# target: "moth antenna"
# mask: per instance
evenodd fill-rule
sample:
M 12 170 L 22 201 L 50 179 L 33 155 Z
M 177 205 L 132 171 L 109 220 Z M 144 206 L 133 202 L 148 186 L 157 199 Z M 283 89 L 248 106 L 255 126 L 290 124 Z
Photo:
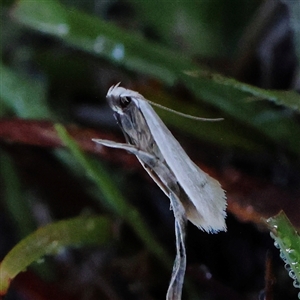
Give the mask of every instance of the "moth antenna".
M 173 113 L 181 116 L 187 118 L 200 121 L 212 121 L 210 122 L 221 121 L 225 119 L 223 118 L 204 118 L 191 115 L 180 112 L 164 106 L 160 104 L 153 102 L 149 100 L 146 101 L 148 102 L 154 106 L 156 106 L 157 107 Z

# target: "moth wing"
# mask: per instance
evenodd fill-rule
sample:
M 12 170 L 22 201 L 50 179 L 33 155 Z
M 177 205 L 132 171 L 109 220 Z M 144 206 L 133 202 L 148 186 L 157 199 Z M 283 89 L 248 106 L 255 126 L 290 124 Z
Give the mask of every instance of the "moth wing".
M 196 226 L 208 232 L 226 231 L 225 216 L 226 218 L 226 198 L 224 190 L 220 186 L 219 182 L 211 177 L 194 164 L 176 139 L 158 116 L 150 104 L 144 100 L 135 98 L 134 100 L 144 115 L 152 135 L 168 165 L 176 177 L 178 182 L 185 192 L 193 205 L 185 205 L 188 219 Z

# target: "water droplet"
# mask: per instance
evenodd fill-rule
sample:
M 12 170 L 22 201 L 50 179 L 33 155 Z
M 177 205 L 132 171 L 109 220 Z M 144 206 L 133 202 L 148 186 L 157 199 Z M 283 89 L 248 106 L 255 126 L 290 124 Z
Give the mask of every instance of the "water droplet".
M 105 43 L 105 38 L 102 36 L 98 36 L 95 41 L 94 46 L 94 50 L 96 53 L 100 53 L 104 51 Z
M 288 264 L 284 264 L 286 265 L 284 266 L 287 271 L 290 271 L 291 270 L 291 266 L 287 263 Z
M 294 265 L 294 269 L 298 272 L 296 273 L 300 273 L 300 267 L 298 262 L 295 262 Z
M 294 280 L 293 285 L 295 288 L 300 288 L 300 284 L 298 280 Z
M 294 249 L 290 248 L 286 248 L 285 250 L 288 254 L 292 254 L 294 251 Z
M 41 264 L 45 262 L 45 258 L 43 257 L 42 257 L 37 260 L 36 261 L 37 264 Z
M 59 243 L 58 241 L 53 241 L 51 244 L 52 249 L 53 248 L 57 248 L 57 247 Z
M 286 262 L 286 261 L 287 260 L 285 255 L 281 250 L 280 252 L 280 256 L 283 261 Z
M 65 35 L 69 33 L 69 26 L 66 24 L 58 24 L 57 27 L 57 31 L 59 35 Z
M 53 254 L 58 253 L 60 248 L 62 247 L 60 246 L 58 241 L 55 240 L 53 241 L 48 245 L 47 244 L 47 249 L 46 253 L 49 254 Z
M 290 269 L 288 274 L 289 274 L 290 277 L 294 279 L 296 278 L 294 271 L 291 269 Z
M 86 230 L 90 231 L 94 229 L 95 227 L 95 222 L 93 220 L 89 220 L 86 224 Z
M 279 243 L 275 241 L 274 244 L 274 246 L 278 249 L 280 249 L 280 247 Z
M 125 54 L 125 52 L 124 45 L 119 43 L 117 44 L 116 44 L 112 51 L 112 56 L 115 60 L 119 61 L 124 58 Z

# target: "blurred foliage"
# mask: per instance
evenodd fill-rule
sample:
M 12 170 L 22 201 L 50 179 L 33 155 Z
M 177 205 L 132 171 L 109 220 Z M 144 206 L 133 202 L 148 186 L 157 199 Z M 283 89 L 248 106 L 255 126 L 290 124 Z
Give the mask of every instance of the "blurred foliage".
M 280 78 L 280 73 L 272 74 L 273 64 L 269 70 L 262 69 L 258 50 L 260 42 L 265 43 L 267 49 L 281 53 L 281 57 L 293 58 L 300 53 L 298 31 L 300 22 L 297 14 L 299 7 L 292 1 L 282 1 L 291 13 L 284 18 L 284 22 L 290 25 L 287 33 L 282 34 L 283 43 L 273 31 L 280 22 L 280 18 L 275 16 L 275 24 L 263 29 L 259 40 L 251 39 L 253 32 L 245 36 L 250 19 L 259 28 L 255 13 L 261 5 L 260 1 L 237 0 L 193 1 L 110 1 L 30 0 L 10 1 L 1 1 L 0 70 L 0 115 L 3 120 L 16 118 L 53 121 L 96 127 L 91 121 L 94 114 L 100 113 L 99 104 L 103 105 L 107 87 L 122 80 L 122 85 L 137 90 L 147 98 L 179 111 L 203 117 L 224 117 L 225 121 L 198 123 L 158 110 L 164 121 L 195 143 L 195 157 L 206 154 L 215 165 L 226 164 L 230 157 L 246 157 L 245 164 L 250 165 L 250 174 L 253 162 L 258 156 L 270 158 L 272 170 L 277 168 L 276 156 L 288 162 L 298 170 L 300 154 L 300 142 L 299 111 L 300 107 L 299 84 L 299 61 L 291 61 L 295 68 L 289 72 L 294 76 L 286 90 L 277 90 L 276 85 L 267 89 L 244 82 L 235 74 L 235 67 L 245 53 L 239 54 L 241 40 L 245 40 L 248 48 L 254 49 L 254 60 L 242 65 L 246 74 L 268 73 Z M 141 299 L 160 298 L 164 292 L 157 292 L 155 286 L 164 291 L 168 281 L 168 276 L 160 282 L 162 268 L 170 265 L 166 236 L 171 236 L 167 225 L 156 226 L 149 204 L 139 201 L 151 195 L 158 203 L 153 191 L 134 196 L 145 208 L 145 215 L 149 214 L 147 221 L 142 219 L 142 214 L 129 199 L 140 184 L 124 182 L 123 172 L 132 177 L 130 166 L 126 171 L 109 172 L 111 166 L 94 158 L 87 157 L 79 148 L 80 133 L 76 144 L 61 125 L 56 125 L 57 133 L 70 153 L 60 149 L 44 149 L 17 144 L 5 135 L 1 135 L 0 148 L 1 206 L 7 214 L 18 239 L 33 231 L 36 225 L 42 223 L 31 210 L 39 203 L 44 203 L 51 220 L 77 215 L 88 210 L 109 214 L 129 225 L 115 225 L 122 228 L 118 248 L 124 254 L 140 252 L 140 241 L 147 252 L 154 254 L 158 262 L 157 282 L 148 274 L 121 274 L 128 285 L 132 277 L 146 278 L 137 293 Z M 110 131 L 113 125 L 105 112 L 97 119 L 100 135 Z M 241 287 L 250 283 L 248 290 L 242 290 L 241 300 L 259 288 L 246 277 Z M 226 258 L 216 263 L 218 255 L 210 250 L 214 263 L 220 267 L 220 274 L 224 273 Z M 293 55 L 287 57 L 285 40 L 292 32 L 294 49 L 287 48 Z M 56 188 L 60 181 L 70 189 L 59 199 L 55 199 L 63 187 Z M 148 270 L 144 258 L 138 257 L 135 261 L 136 265 Z M 228 197 L 236 200 L 239 187 L 237 183 L 235 189 L 228 192 Z M 255 186 L 249 185 L 240 194 L 250 195 Z M 61 231 L 59 223 L 55 223 L 50 235 Z M 29 249 L 35 260 L 40 252 L 33 247 Z M 243 212 L 250 214 L 253 207 L 248 203 Z M 163 206 L 159 202 L 155 207 L 154 217 Z M 237 279 L 227 283 L 238 290 Z M 296 203 L 289 210 L 297 215 Z M 120 263 L 118 253 L 115 259 L 111 265 Z M 194 288 L 188 287 L 189 300 Z M 236 294 L 231 294 L 230 299 L 240 299 Z M 269 179 L 263 172 L 258 178 Z M 229 203 L 232 213 L 238 210 Z M 255 76 L 253 81 L 260 82 L 260 76 Z M 281 182 L 287 180 L 281 172 Z M 206 249 L 205 243 L 201 243 L 200 249 Z M 26 261 L 26 266 L 32 261 L 29 256 Z M 41 137 L 33 134 L 32 140 Z M 79 237 L 84 237 L 84 227 Z M 165 212 L 162 219 L 168 219 Z M 282 229 L 283 235 L 289 231 Z M 122 268 L 127 269 L 126 261 Z M 43 182 L 36 183 L 41 177 Z M 47 132 L 48 136 L 56 134 Z M 265 205 L 259 202 L 258 207 Z
M 137 19 L 145 24 L 144 26 L 151 28 L 155 35 L 159 37 L 160 41 L 172 48 L 179 50 L 190 55 L 198 55 L 211 57 L 232 55 L 234 51 L 234 46 L 238 41 L 238 36 L 245 25 L 245 21 L 254 11 L 259 1 L 241 1 L 231 0 L 226 2 L 218 0 L 211 3 L 208 1 L 186 1 L 184 4 L 180 1 L 145 1 L 131 2 Z
M 0 64 L 1 80 L 1 92 L 2 106 L 5 106 L 16 115 L 22 118 L 51 118 L 51 114 L 47 106 L 46 97 L 46 88 L 42 81 L 33 80 L 21 74 L 16 73 Z
M 1 177 L 3 185 L 3 200 L 7 210 L 10 214 L 12 219 L 15 221 L 17 229 L 20 234 L 19 238 L 24 237 L 30 233 L 35 230 L 35 226 L 28 201 L 27 201 L 22 193 L 22 189 L 19 177 L 11 159 L 5 152 L 1 151 L 0 160 L 1 172 L 6 175 Z
M 57 37 L 66 43 L 95 55 L 106 58 L 128 69 L 149 75 L 161 80 L 167 84 L 171 84 L 177 81 L 183 81 L 185 85 L 201 99 L 219 108 L 239 121 L 255 128 L 262 134 L 278 143 L 284 138 L 289 141 L 287 145 L 291 151 L 299 154 L 300 146 L 297 137 L 300 133 L 297 124 L 290 118 L 275 108 L 271 109 L 269 105 L 245 102 L 246 98 L 270 100 L 299 110 L 300 96 L 293 92 L 264 91 L 238 82 L 230 79 L 223 78 L 195 65 L 188 57 L 162 47 L 157 44 L 151 43 L 139 36 L 128 33 L 112 25 L 86 15 L 74 9 L 70 10 L 60 5 L 55 1 L 46 1 L 43 5 L 37 3 L 35 8 L 32 3 L 27 1 L 22 1 L 13 12 L 13 16 L 21 23 L 34 29 Z M 225 134 L 218 127 L 219 135 L 215 136 L 215 140 L 222 140 Z M 184 73 L 184 71 L 193 71 L 195 75 L 199 69 L 197 79 Z M 207 132 L 206 127 L 202 131 Z M 213 46 L 208 42 L 209 47 Z
M 108 219 L 101 217 L 80 217 L 72 219 L 58 222 L 42 228 L 28 236 L 15 246 L 5 257 L 1 263 L 0 268 L 0 295 L 4 295 L 8 288 L 11 280 L 19 273 L 25 270 L 32 262 L 37 261 L 45 255 L 51 255 L 56 254 L 63 250 L 67 246 L 77 246 L 75 247 L 90 245 L 102 245 L 111 240 L 111 225 Z

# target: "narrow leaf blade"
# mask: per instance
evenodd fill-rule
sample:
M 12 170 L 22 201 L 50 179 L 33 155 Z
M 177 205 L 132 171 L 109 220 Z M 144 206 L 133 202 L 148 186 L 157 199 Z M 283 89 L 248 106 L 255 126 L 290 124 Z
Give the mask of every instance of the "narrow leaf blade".
M 101 217 L 78 217 L 72 219 L 60 221 L 46 226 L 39 229 L 19 242 L 4 258 L 0 265 L 0 295 L 4 295 L 8 288 L 11 280 L 19 273 L 25 270 L 32 262 L 36 261 L 45 255 L 52 255 L 57 253 L 65 247 L 68 246 L 72 246 L 103 245 L 110 241 L 112 237 L 111 223 L 107 218 Z

